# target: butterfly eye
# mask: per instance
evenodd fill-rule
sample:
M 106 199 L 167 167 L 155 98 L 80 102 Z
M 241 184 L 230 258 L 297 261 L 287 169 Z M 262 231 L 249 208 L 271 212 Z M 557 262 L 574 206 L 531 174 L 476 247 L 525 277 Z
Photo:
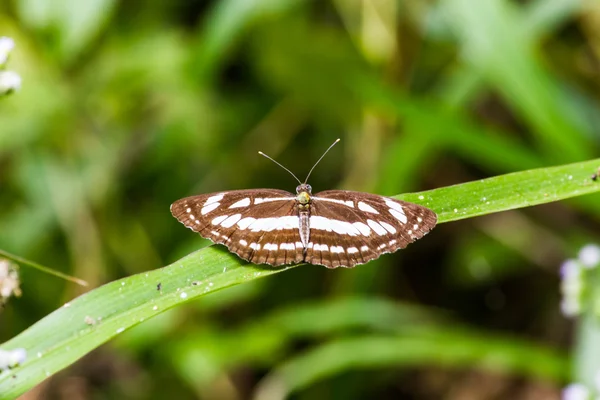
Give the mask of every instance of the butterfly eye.
M 301 184 L 296 187 L 296 193 L 299 194 L 303 192 L 307 192 L 310 194 L 312 194 L 312 188 L 310 185 L 306 184 Z

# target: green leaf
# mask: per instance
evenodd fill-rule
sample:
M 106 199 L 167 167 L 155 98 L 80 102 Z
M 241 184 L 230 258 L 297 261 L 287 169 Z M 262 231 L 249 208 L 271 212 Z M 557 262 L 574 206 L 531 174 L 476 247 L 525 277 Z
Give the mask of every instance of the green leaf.
M 600 166 L 600 158 L 588 161 L 547 168 L 542 168 L 508 174 L 472 182 L 411 194 L 405 194 L 397 197 L 403 200 L 424 205 L 435 211 L 438 216 L 438 223 L 447 222 L 504 211 L 547 203 L 600 191 L 600 181 L 591 180 L 592 175 L 598 173 Z
M 299 1 L 280 0 L 265 2 L 249 2 L 242 0 L 224 0 L 215 4 L 206 20 L 206 27 L 201 33 L 199 42 L 201 47 L 198 53 L 198 58 L 195 64 L 204 70 L 199 73 L 206 78 L 216 71 L 233 45 L 242 38 L 248 26 L 263 18 L 277 15 L 290 8 L 294 7 Z
M 0 346 L 4 350 L 23 348 L 27 349 L 28 358 L 20 367 L 0 374 L 0 398 L 13 398 L 23 393 L 49 376 L 71 364 L 95 348 L 120 333 L 174 306 L 222 289 L 287 270 L 293 266 L 276 269 L 243 263 L 235 256 L 218 246 L 212 246 L 191 254 L 166 267 L 112 282 L 79 297 L 70 303 L 52 313 L 16 337 Z M 428 206 L 438 213 L 440 223 L 549 202 L 600 191 L 600 182 L 590 179 L 600 165 L 600 159 L 556 167 L 525 171 L 419 193 L 401 195 L 399 198 Z M 156 289 L 160 282 L 161 290 Z
M 564 382 L 568 369 L 568 359 L 554 351 L 536 346 L 531 343 L 486 335 L 479 332 L 448 332 L 439 327 L 429 331 L 419 331 L 414 334 L 393 336 L 373 335 L 366 337 L 346 338 L 322 345 L 288 361 L 272 371 L 259 385 L 254 399 L 286 399 L 290 393 L 308 386 L 318 381 L 350 369 L 370 369 L 394 366 L 415 366 L 438 365 L 454 367 L 480 368 L 494 371 L 520 373 L 521 375 Z
M 13 399 L 54 373 L 71 364 L 93 349 L 120 333 L 176 305 L 231 286 L 282 271 L 288 268 L 272 269 L 242 263 L 237 257 L 220 247 L 213 246 L 191 254 L 166 267 L 114 281 L 85 294 L 52 313 L 13 339 L 3 344 L 0 348 L 7 350 L 24 347 L 27 351 L 27 361 L 20 367 L 0 375 L 0 399 Z
M 107 27 L 107 23 L 116 7 L 116 0 L 100 0 L 84 1 L 62 0 L 51 2 L 36 0 L 25 0 L 14 4 L 19 15 L 28 27 L 40 30 L 52 30 L 57 41 L 56 46 L 62 56 L 69 61 L 73 60 L 103 29 Z
M 460 40 L 462 58 L 485 78 L 487 82 L 506 98 L 514 109 L 515 113 L 531 126 L 531 130 L 544 153 L 556 160 L 567 160 L 582 159 L 592 154 L 590 136 L 582 135 L 587 129 L 578 123 L 583 118 L 575 116 L 582 111 L 573 109 L 569 105 L 569 99 L 540 61 L 534 50 L 536 44 L 530 27 L 525 29 L 527 18 L 522 9 L 505 0 L 493 0 L 473 2 L 468 0 L 452 0 L 444 3 L 447 18 Z M 510 59 L 509 63 L 504 61 Z
M 382 334 L 397 333 L 434 323 L 440 324 L 449 321 L 436 309 L 407 304 L 390 299 L 365 296 L 336 297 L 307 302 L 296 302 L 286 306 L 281 306 L 274 312 L 258 319 L 254 319 L 243 325 L 223 330 L 204 325 L 189 329 L 185 337 L 162 345 L 162 351 L 169 355 L 169 363 L 178 371 L 180 376 L 185 377 L 191 387 L 207 385 L 229 369 L 241 365 L 271 365 L 282 357 L 289 348 L 293 348 L 297 340 L 317 340 L 321 341 L 325 338 L 339 338 L 344 335 L 365 332 Z M 145 341 L 147 346 L 154 346 L 158 341 L 149 343 Z M 132 348 L 128 345 L 121 347 Z

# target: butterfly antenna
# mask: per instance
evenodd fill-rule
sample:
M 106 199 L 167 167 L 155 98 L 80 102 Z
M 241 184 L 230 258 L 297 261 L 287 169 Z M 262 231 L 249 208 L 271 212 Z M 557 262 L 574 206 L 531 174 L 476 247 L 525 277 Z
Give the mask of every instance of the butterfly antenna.
M 258 153 L 263 156 L 267 158 L 288 172 L 301 184 L 303 183 L 287 168 L 280 163 L 275 160 L 261 151 L 258 152 Z
M 332 143 L 329 147 L 317 161 L 313 166 L 309 172 L 304 183 L 307 183 L 309 178 L 311 174 L 314 169 L 329 151 L 335 145 L 342 139 L 338 138 L 334 143 Z

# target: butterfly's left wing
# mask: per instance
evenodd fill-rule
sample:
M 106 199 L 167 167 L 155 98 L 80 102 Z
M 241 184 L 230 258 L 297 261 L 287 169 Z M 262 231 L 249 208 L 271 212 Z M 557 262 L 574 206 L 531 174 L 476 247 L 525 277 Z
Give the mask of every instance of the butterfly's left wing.
M 298 263 L 303 262 L 303 251 L 299 233 L 299 221 L 295 206 L 295 197 L 292 193 L 275 189 L 249 189 L 197 195 L 178 200 L 171 205 L 171 212 L 182 223 L 205 238 L 226 246 L 232 252 L 244 259 L 257 264 L 265 263 L 275 265 Z
M 405 247 L 426 234 L 436 225 L 437 217 L 434 212 L 425 207 L 387 197 L 366 193 L 341 190 L 331 190 L 317 193 L 311 198 L 310 241 L 305 258 L 306 262 L 323 265 L 330 268 L 341 266 L 350 267 L 378 258 L 382 253 L 390 253 Z

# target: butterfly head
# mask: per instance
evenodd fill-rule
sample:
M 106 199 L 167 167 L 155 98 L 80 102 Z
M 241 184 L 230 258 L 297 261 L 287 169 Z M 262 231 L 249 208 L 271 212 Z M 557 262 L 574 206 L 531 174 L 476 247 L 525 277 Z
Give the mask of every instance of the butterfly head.
M 296 189 L 297 195 L 296 199 L 301 205 L 305 205 L 310 203 L 312 193 L 312 189 L 310 185 L 305 183 L 298 185 Z

